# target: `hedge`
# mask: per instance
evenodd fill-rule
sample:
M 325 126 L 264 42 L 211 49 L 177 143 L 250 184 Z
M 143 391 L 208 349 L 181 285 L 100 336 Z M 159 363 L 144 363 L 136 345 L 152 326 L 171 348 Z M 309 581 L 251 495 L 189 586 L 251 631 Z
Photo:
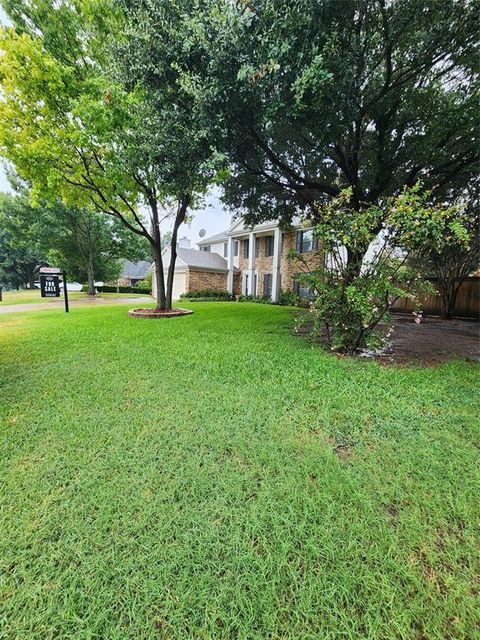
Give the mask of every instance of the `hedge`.
M 116 285 L 104 285 L 96 287 L 98 293 L 141 293 L 137 287 L 127 286 L 121 286 L 117 287 Z
M 186 292 L 180 295 L 180 299 L 200 300 L 199 299 L 206 301 L 210 300 L 223 301 L 230 301 L 235 298 L 228 292 L 223 290 L 209 289 L 205 289 L 196 291 Z

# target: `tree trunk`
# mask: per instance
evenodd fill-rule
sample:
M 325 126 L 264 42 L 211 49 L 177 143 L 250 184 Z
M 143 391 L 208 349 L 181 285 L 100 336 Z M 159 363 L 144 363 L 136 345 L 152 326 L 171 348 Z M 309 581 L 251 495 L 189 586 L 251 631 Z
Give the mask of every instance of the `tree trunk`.
M 159 310 L 163 310 L 167 309 L 166 305 L 165 286 L 162 255 L 161 238 L 159 226 L 158 205 L 155 197 L 152 197 L 149 202 L 151 211 L 152 229 L 152 235 L 150 239 L 152 249 L 152 253 L 155 266 L 156 302 L 156 308 Z
M 363 260 L 368 249 L 368 247 L 363 250 L 354 251 L 347 247 L 346 249 L 347 253 L 347 263 L 345 281 L 345 285 L 351 284 L 360 275 L 362 267 Z
M 166 309 L 172 309 L 172 296 L 175 265 L 177 254 L 177 239 L 179 226 L 183 223 L 190 201 L 188 194 L 183 194 L 179 202 L 176 216 L 172 233 L 171 244 L 171 254 L 167 277 L 166 298 Z
M 92 296 L 96 294 L 95 283 L 94 273 L 89 268 L 87 276 L 88 284 L 88 295 Z
M 35 275 L 33 270 L 29 272 L 28 277 L 28 288 L 30 289 L 34 289 L 35 285 Z
M 88 290 L 88 295 L 96 295 L 95 282 L 95 277 L 94 260 L 91 241 L 88 246 L 88 257 L 87 268 Z
M 446 281 L 440 285 L 441 291 L 441 303 L 442 317 L 445 319 L 452 319 L 454 315 L 456 303 L 457 296 L 459 288 L 459 284 L 454 281 Z
M 161 248 L 158 244 L 158 246 L 153 246 L 153 256 L 155 267 L 156 300 L 156 308 L 160 310 L 166 310 L 165 284 L 164 280 L 163 263 L 161 252 Z

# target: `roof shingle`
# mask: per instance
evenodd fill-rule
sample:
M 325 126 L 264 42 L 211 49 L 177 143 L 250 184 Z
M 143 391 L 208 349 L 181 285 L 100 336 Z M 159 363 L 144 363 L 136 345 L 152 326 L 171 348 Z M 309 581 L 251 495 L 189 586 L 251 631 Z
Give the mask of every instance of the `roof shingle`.
M 228 267 L 227 260 L 216 253 L 214 253 L 192 249 L 181 248 L 177 248 L 177 256 L 190 268 L 202 268 L 228 272 Z
M 151 267 L 151 261 L 143 261 L 133 262 L 125 259 L 121 277 L 124 278 L 142 279 L 146 277 L 147 274 Z

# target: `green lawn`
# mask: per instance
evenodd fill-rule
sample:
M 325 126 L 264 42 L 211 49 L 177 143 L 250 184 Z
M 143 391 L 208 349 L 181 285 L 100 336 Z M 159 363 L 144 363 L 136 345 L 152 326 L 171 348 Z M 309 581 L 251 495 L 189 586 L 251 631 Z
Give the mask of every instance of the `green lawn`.
M 57 309 L 0 316 L 1 448 L 0 485 L 0 639 L 205 640 L 469 639 L 478 638 L 479 494 L 478 367 L 472 363 L 452 362 L 437 368 L 385 368 L 370 362 L 334 357 L 291 335 L 291 311 L 277 306 L 232 303 L 189 304 L 195 315 L 167 320 L 129 320 L 123 306 L 76 308 L 68 317 Z
M 3 291 L 2 295 L 3 301 L 0 305 L 20 304 L 41 303 L 45 303 L 63 301 L 63 292 L 60 298 L 43 298 L 42 299 L 40 289 L 35 290 Z M 148 295 L 144 293 L 140 294 L 134 293 L 125 294 L 109 293 L 101 293 L 96 296 L 104 298 L 115 297 L 122 298 L 120 297 L 133 298 Z M 88 298 L 87 293 L 73 291 L 69 291 L 68 296 L 69 300 L 79 300 Z

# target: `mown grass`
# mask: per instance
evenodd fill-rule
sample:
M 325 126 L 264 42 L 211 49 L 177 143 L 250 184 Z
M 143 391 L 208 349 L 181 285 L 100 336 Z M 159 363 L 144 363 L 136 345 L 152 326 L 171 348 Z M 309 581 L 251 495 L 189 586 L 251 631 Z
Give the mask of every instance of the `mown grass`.
M 1 414 L 0 635 L 2 639 L 214 640 L 435 639 L 478 637 L 479 473 L 478 368 L 472 363 L 452 362 L 437 368 L 389 368 L 323 353 L 290 334 L 290 310 L 277 306 L 225 303 L 188 304 L 196 313 L 188 317 L 156 321 L 128 319 L 124 307 L 78 308 L 67 317 L 57 309 L 0 317 Z
M 34 289 L 30 290 L 8 291 L 3 291 L 2 296 L 3 301 L 0 305 L 46 303 L 63 301 L 63 294 L 62 292 L 60 298 L 42 298 L 41 293 L 39 289 Z M 98 297 L 107 298 L 123 298 L 121 297 L 130 298 L 149 296 L 145 293 L 140 294 L 134 293 L 128 294 L 106 293 L 97 294 Z M 68 291 L 69 300 L 78 300 L 87 299 L 88 295 L 86 293 L 78 291 Z

